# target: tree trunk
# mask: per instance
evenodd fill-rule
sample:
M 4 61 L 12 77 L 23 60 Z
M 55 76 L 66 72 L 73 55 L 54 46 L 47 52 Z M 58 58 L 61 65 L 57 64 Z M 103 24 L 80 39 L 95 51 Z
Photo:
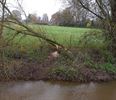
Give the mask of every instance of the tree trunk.
M 111 8 L 112 16 L 112 20 L 116 25 L 116 0 L 111 0 Z
M 111 49 L 114 56 L 116 57 L 116 0 L 111 0 L 111 7 L 112 19 L 111 24 L 112 22 L 112 36 Z

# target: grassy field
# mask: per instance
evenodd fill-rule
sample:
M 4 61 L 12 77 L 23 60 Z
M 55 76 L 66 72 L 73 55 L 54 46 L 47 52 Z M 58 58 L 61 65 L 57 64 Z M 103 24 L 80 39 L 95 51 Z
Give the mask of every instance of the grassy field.
M 52 40 L 56 41 L 61 44 L 67 47 L 78 47 L 80 46 L 79 41 L 81 40 L 82 36 L 87 34 L 90 33 L 94 33 L 99 34 L 100 32 L 100 30 L 96 29 L 85 28 L 81 28 L 67 27 L 54 26 L 40 25 L 42 26 L 36 25 L 31 25 L 31 28 L 37 32 L 39 32 L 40 29 L 43 33 L 42 34 L 48 38 L 52 39 Z M 13 43 L 17 43 L 22 45 L 26 47 L 26 46 L 31 48 L 38 47 L 40 44 L 41 43 L 39 38 L 34 37 L 30 36 L 26 36 L 19 34 L 18 37 L 17 35 L 13 41 Z M 103 47 L 104 43 L 103 42 L 103 38 L 97 38 L 93 36 L 91 36 L 89 40 L 90 41 L 88 45 L 91 45 L 89 46 L 100 48 L 98 47 Z M 4 37 L 8 40 L 12 39 L 14 32 L 12 30 L 6 29 L 4 32 Z

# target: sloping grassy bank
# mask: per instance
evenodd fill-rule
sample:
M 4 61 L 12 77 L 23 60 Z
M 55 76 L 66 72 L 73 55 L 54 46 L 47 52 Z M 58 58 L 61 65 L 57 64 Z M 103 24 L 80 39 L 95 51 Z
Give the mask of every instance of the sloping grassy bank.
M 5 48 L 0 49 L 3 52 L 0 52 L 2 54 L 0 62 L 0 79 L 1 81 L 16 80 L 36 80 L 45 79 L 56 80 L 73 81 L 86 82 L 95 81 L 99 82 L 100 81 L 107 81 L 116 79 L 116 60 L 107 49 L 108 40 L 106 42 L 100 30 L 93 29 L 64 27 L 52 26 L 42 26 L 40 27 L 46 31 L 44 35 L 52 39 L 53 39 L 67 47 L 70 51 L 68 52 L 61 51 L 58 57 L 53 57 L 50 53 L 54 52 L 55 48 L 43 41 L 35 37 L 22 35 L 23 34 L 18 34 L 12 41 L 12 39 L 14 32 L 10 30 L 4 30 L 4 43 L 0 42 L 2 47 L 3 44 L 8 46 L 3 46 Z M 30 27 L 33 27 L 36 31 L 40 28 L 36 25 L 32 26 Z

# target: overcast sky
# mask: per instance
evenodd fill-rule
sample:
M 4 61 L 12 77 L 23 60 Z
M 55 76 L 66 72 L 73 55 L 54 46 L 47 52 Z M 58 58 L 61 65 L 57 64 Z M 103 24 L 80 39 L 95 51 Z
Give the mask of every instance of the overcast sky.
M 37 13 L 38 16 L 41 16 L 45 13 L 47 13 L 49 17 L 50 18 L 52 14 L 56 12 L 62 8 L 62 5 L 61 0 L 23 0 L 23 3 L 22 4 L 24 9 L 27 14 L 30 13 Z M 7 0 L 14 5 L 16 5 L 15 2 L 15 0 Z

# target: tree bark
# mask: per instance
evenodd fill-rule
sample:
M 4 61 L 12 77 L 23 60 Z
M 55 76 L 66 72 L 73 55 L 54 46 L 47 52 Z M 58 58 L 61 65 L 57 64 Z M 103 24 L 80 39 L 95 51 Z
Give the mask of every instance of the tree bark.
M 0 66 L 2 66 L 3 68 L 4 64 L 4 46 L 3 48 L 4 44 L 4 40 L 2 36 L 4 28 L 4 22 L 5 14 L 5 10 L 6 0 L 1 0 L 2 4 L 1 5 L 1 11 L 2 9 L 1 14 L 0 27 Z
M 112 34 L 111 48 L 113 54 L 116 58 L 116 0 L 111 0 L 111 12 L 112 16 L 111 14 L 112 19 L 111 17 L 112 28 L 112 32 L 113 36 Z
M 111 0 L 111 8 L 112 16 L 112 20 L 116 25 L 116 0 Z

